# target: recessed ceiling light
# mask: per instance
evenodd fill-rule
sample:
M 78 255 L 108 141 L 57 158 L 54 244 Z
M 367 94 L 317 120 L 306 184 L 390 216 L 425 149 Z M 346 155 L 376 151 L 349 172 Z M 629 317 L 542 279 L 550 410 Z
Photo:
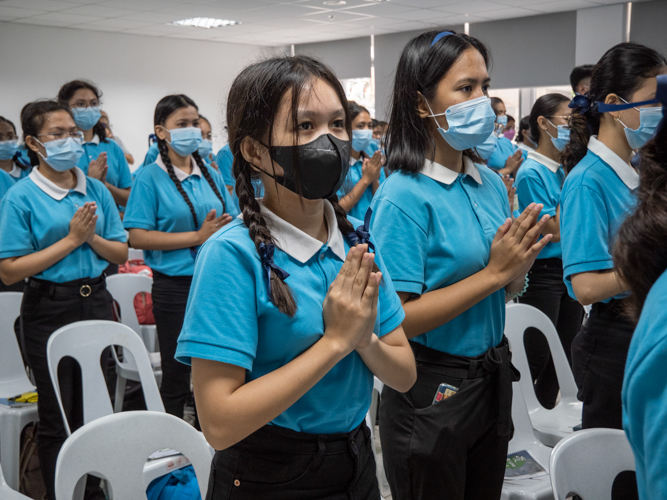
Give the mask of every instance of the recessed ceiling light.
M 196 17 L 198 18 L 193 18 L 176 21 L 168 24 L 182 26 L 188 26 L 207 29 L 223 27 L 242 24 L 242 23 L 236 21 L 202 17 Z
M 346 5 L 346 1 L 344 0 L 328 0 L 323 2 L 323 5 L 332 6 L 337 6 Z

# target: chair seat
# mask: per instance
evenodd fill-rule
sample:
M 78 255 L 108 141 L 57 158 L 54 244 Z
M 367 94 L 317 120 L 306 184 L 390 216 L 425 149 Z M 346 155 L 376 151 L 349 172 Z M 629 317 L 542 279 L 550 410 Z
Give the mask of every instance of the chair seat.
M 20 446 L 20 440 L 21 434 L 26 425 L 39 421 L 37 404 L 33 404 L 29 406 L 13 408 L 7 407 L 0 405 L 0 464 L 4 472 L 4 476 L 7 483 L 11 489 L 18 490 L 20 473 L 19 468 Z M 4 500 L 4 496 L 0 495 L 0 498 Z
M 575 427 L 581 424 L 583 403 L 579 401 L 569 402 L 561 401 L 561 403 L 551 410 L 543 409 L 537 409 L 530 413 L 531 421 L 536 434 L 542 443 L 550 447 L 554 447 L 560 440 L 572 434 Z

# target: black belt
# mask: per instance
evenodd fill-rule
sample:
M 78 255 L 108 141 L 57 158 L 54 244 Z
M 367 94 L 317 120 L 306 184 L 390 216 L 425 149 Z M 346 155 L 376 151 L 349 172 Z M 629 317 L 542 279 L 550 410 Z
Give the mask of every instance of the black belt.
M 511 363 L 511 358 L 508 340 L 504 337 L 499 344 L 480 356 L 470 357 L 459 356 L 441 352 L 410 341 L 416 361 L 445 367 L 459 373 L 451 375 L 455 378 L 468 379 L 479 378 L 499 371 L 498 389 L 499 403 L 499 436 L 508 436 L 511 432 L 512 382 L 520 380 L 520 373 Z
M 27 286 L 30 288 L 52 296 L 75 296 L 88 297 L 97 292 L 106 288 L 105 275 L 95 278 L 86 278 L 63 283 L 55 283 L 50 281 L 37 279 L 32 277 L 28 279 Z
M 549 268 L 558 269 L 562 271 L 563 267 L 562 263 L 562 259 L 554 257 L 555 258 L 536 259 L 533 265 L 533 268 Z

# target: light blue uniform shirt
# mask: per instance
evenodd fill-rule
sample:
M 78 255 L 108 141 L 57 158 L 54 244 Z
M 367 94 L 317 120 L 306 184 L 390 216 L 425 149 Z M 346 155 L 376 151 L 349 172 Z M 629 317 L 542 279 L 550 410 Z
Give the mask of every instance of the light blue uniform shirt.
M 96 202 L 97 206 L 96 214 L 98 218 L 95 230 L 96 234 L 107 240 L 125 242 L 126 238 L 115 203 L 106 186 L 96 179 L 89 178 L 78 168 L 74 169 L 77 179 L 76 188 L 69 190 L 61 188 L 46 178 L 35 167 L 28 177 L 18 182 L 10 189 L 0 205 L 0 258 L 19 257 L 40 251 L 54 244 L 68 235 L 71 220 L 77 210 L 87 202 Z M 86 243 L 84 243 L 57 263 L 34 276 L 36 278 L 61 283 L 84 278 L 95 278 L 101 275 L 109 264 Z
M 664 272 L 651 289 L 645 302 L 639 322 L 633 335 L 627 358 L 622 391 L 623 426 L 634 453 L 639 496 L 641 500 L 667 499 L 667 434 L 665 430 L 667 422 L 667 376 L 665 369 L 667 362 L 667 309 L 665 305 L 667 298 L 667 272 Z
M 516 192 L 519 202 L 519 213 L 523 212 L 530 203 L 540 203 L 544 205 L 540 216 L 549 214 L 552 218 L 556 216 L 557 208 L 560 202 L 560 195 L 565 176 L 563 167 L 554 161 L 541 154 L 534 152 L 528 152 L 528 159 L 523 162 L 517 173 L 515 182 Z M 560 242 L 548 243 L 536 259 L 562 258 Z
M 139 168 L 149 165 L 153 164 L 159 155 L 159 151 L 158 147 L 157 142 L 153 142 L 149 147 L 149 148 L 142 163 Z
M 561 242 L 565 284 L 571 297 L 576 300 L 571 281 L 572 275 L 584 272 L 613 269 L 612 249 L 617 230 L 636 203 L 636 190 L 639 184 L 639 177 L 636 171 L 594 136 L 590 140 L 587 154 L 572 170 L 566 178 L 561 195 L 561 209 L 560 218 Z M 622 298 L 628 295 L 624 293 L 612 298 Z M 610 298 L 601 302 L 610 302 Z
M 145 166 L 139 170 L 126 207 L 123 223 L 126 229 L 138 228 L 147 230 L 174 233 L 199 230 L 209 211 L 216 209 L 216 217 L 223 215 L 223 206 L 216 194 L 203 176 L 197 163 L 192 159 L 192 172 L 189 176 L 179 168 L 173 167 L 176 175 L 196 210 L 199 227 L 195 227 L 191 212 L 187 204 L 168 174 L 162 159 L 158 156 L 155 163 Z M 161 251 L 153 250 L 143 251 L 146 264 L 154 270 L 170 276 L 192 276 L 194 269 L 194 257 L 189 248 Z M 229 194 L 219 173 L 205 165 L 225 202 L 225 212 L 235 217 L 239 212 Z
M 15 182 L 14 178 L 10 176 L 10 174 L 0 168 L 0 200 L 2 199 L 10 188 L 14 186 Z
M 373 213 L 371 231 L 376 239 L 397 291 L 419 295 L 452 285 L 484 269 L 489 261 L 491 243 L 498 229 L 510 215 L 507 191 L 501 179 L 495 172 L 464 157 L 465 174 L 458 174 L 443 166 L 427 160 L 423 169 L 418 175 L 397 171 L 382 184 L 376 193 L 371 206 Z M 505 317 L 505 300 L 504 289 L 500 289 L 444 325 L 416 337 L 410 340 L 442 352 L 464 356 L 476 356 L 499 344 L 503 337 Z
M 97 159 L 102 152 L 107 152 L 107 171 L 106 182 L 120 189 L 130 188 L 132 185 L 132 178 L 126 158 L 122 150 L 115 141 L 108 139 L 102 142 L 96 134 L 91 141 L 83 143 L 83 148 L 85 153 L 76 164 L 87 176 L 90 162 Z
M 351 191 L 362 178 L 362 171 L 364 156 L 362 155 L 357 161 L 350 157 L 350 168 L 346 178 L 342 186 L 337 193 L 340 200 Z M 360 220 L 363 220 L 368 209 L 371 205 L 373 198 L 373 190 L 372 186 L 368 186 L 355 206 L 348 212 L 350 216 Z M 381 185 L 386 179 L 384 168 L 382 168 L 379 179 Z
M 495 170 L 499 170 L 505 167 L 505 164 L 509 156 L 513 155 L 519 148 L 504 136 L 497 137 L 496 147 L 493 153 L 487 161 L 487 166 Z
M 339 230 L 332 206 L 327 201 L 324 208 L 329 233 L 327 243 L 323 244 L 263 208 L 262 212 L 276 241 L 274 263 L 291 275 L 285 280 L 295 297 L 298 308 L 293 319 L 280 312 L 268 299 L 267 277 L 256 249 L 242 220 L 238 219 L 220 230 L 201 247 L 197 260 L 183 327 L 179 338 L 176 359 L 189 365 L 191 358 L 214 360 L 245 368 L 247 382 L 252 381 L 285 365 L 316 343 L 324 335 L 323 304 L 329 287 L 338 275 L 350 246 Z M 300 432 L 332 434 L 352 431 L 362 423 L 370 405 L 374 377 L 357 352 L 352 352 L 337 364 L 311 389 L 288 409 L 270 423 Z M 395 330 L 404 320 L 404 312 L 380 255 L 376 252 L 376 263 L 384 275 L 379 294 L 377 318 L 374 331 L 380 337 Z M 361 222 L 351 219 L 355 227 Z
M 14 182 L 21 180 L 29 175 L 32 169 L 32 167 L 25 168 L 21 168 L 15 161 L 12 166 L 12 170 L 8 173 Z
M 214 158 L 217 165 L 226 185 L 231 186 L 235 186 L 235 181 L 232 170 L 233 160 L 233 156 L 229 144 L 225 144 L 218 152 Z

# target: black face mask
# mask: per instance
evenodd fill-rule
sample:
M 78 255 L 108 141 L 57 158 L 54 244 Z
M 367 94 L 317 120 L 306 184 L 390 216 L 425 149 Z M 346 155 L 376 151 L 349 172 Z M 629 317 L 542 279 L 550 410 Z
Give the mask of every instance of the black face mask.
M 340 189 L 349 171 L 350 141 L 343 141 L 330 134 L 324 134 L 308 144 L 296 146 L 274 146 L 270 148 L 272 158 L 284 169 L 284 176 L 275 176 L 274 180 L 289 190 L 298 194 L 309 200 L 326 199 L 333 195 Z M 299 181 L 297 186 L 295 159 L 298 163 L 299 173 Z

